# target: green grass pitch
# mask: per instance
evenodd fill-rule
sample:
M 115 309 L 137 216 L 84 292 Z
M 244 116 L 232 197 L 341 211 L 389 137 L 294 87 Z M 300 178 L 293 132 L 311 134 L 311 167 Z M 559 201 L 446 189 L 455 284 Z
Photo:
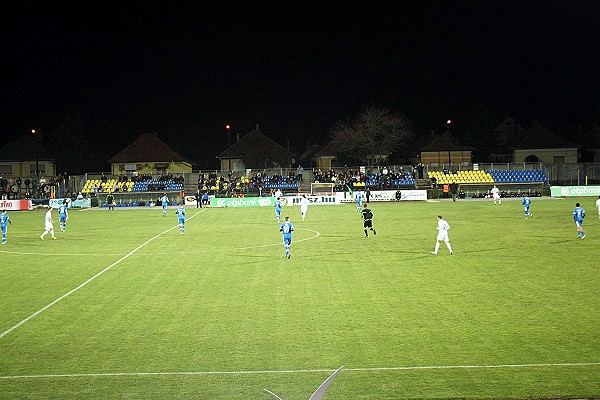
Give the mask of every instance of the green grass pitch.
M 41 240 L 44 212 L 8 212 L 14 224 L 8 228 L 8 243 L 0 248 L 0 399 L 268 399 L 267 388 L 287 400 L 307 399 L 336 368 L 345 367 L 330 386 L 323 399 L 600 398 L 600 223 L 593 199 L 533 199 L 533 217 L 525 221 L 519 200 L 505 200 L 497 207 L 490 201 L 371 203 L 377 235 L 365 239 L 356 205 L 311 206 L 303 223 L 297 206 L 283 208 L 296 227 L 291 259 L 286 259 L 273 209 L 188 209 L 185 236 L 180 235 L 173 207 L 164 218 L 161 209 L 71 210 L 67 233 L 60 233 L 55 212 L 56 240 Z M 431 255 L 435 242 L 438 213 L 449 222 L 453 256 L 442 243 L 438 256 Z M 587 211 L 585 240 L 578 240 L 571 213 L 577 200 Z

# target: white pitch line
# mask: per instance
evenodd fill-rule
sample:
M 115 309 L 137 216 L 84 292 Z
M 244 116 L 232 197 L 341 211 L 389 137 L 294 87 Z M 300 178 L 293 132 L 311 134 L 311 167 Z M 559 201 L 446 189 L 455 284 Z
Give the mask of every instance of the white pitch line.
M 247 246 L 234 248 L 220 249 L 216 249 L 212 248 L 208 249 L 202 249 L 184 252 L 161 252 L 160 255 L 171 255 L 190 254 L 227 251 L 240 250 L 246 250 L 266 247 L 281 246 L 281 242 L 267 244 Z M 0 253 L 19 255 L 31 255 L 52 256 L 56 256 L 60 257 L 65 256 L 121 256 L 123 253 L 105 253 L 99 254 L 87 253 L 54 253 L 32 252 L 22 252 L 16 251 L 0 250 Z M 305 228 L 298 228 L 295 230 L 305 230 L 314 233 L 314 235 L 307 238 L 299 239 L 294 239 L 294 243 L 296 243 L 314 239 L 320 236 L 320 232 Z M 148 254 L 136 255 L 141 257 L 146 256 L 154 256 L 157 254 L 151 253 L 146 253 Z
M 179 227 L 179 225 L 176 225 L 166 230 L 151 238 L 137 247 L 133 250 L 116 261 L 84 282 L 78 286 L 66 293 L 32 314 L 15 325 L 0 334 L 0 339 L 38 315 L 85 286 L 124 260 L 128 258 L 140 249 L 157 238 L 170 231 Z M 188 220 L 193 218 L 205 210 L 198 212 L 189 218 Z
M 159 376 L 194 375 L 247 375 L 270 374 L 286 374 L 299 373 L 332 372 L 337 371 L 333 369 L 300 369 L 298 370 L 258 370 L 236 371 L 198 371 L 176 372 L 116 372 L 112 373 L 64 374 L 21 375 L 4 376 L 0 376 L 0 379 L 27 379 L 89 377 L 94 378 L 98 377 Z M 477 365 L 424 366 L 377 367 L 353 368 L 344 368 L 344 371 L 356 371 L 360 372 L 379 371 L 427 370 L 434 369 L 481 369 L 504 368 L 569 367 L 592 366 L 600 366 L 600 362 L 583 362 L 579 363 L 561 363 L 517 364 Z

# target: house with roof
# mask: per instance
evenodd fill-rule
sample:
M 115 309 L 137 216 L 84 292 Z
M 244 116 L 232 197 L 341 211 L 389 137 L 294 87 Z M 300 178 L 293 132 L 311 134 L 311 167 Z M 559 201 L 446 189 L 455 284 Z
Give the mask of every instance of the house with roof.
M 493 131 L 495 139 L 495 142 L 489 156 L 489 161 L 493 162 L 504 163 L 512 162 L 513 158 L 513 148 L 515 144 L 519 142 L 523 135 L 524 128 L 512 117 L 506 117 Z
M 336 162 L 338 159 L 338 157 L 341 153 L 340 147 L 337 140 L 333 139 L 328 142 L 324 144 L 321 148 L 315 150 L 311 156 L 311 164 L 317 168 L 323 170 L 331 169 L 332 167 L 337 166 Z
M 136 172 L 140 174 L 162 174 L 166 173 L 177 174 L 188 173 L 192 172 L 192 163 L 180 155 L 158 138 L 157 133 L 145 133 L 113 157 L 108 161 L 111 165 L 111 174 L 117 175 Z
M 56 172 L 55 157 L 46 149 L 38 138 L 30 135 L 24 135 L 4 145 L 0 150 L 0 176 L 7 177 L 54 176 Z
M 220 160 L 221 171 L 226 172 L 232 171 L 237 172 L 245 172 L 246 169 L 259 169 L 284 167 L 286 168 L 291 165 L 292 154 L 289 149 L 277 143 L 259 130 L 259 124 L 256 124 L 256 128 L 244 135 L 237 138 L 237 141 L 216 157 Z
M 577 144 L 581 146 L 582 162 L 587 162 L 600 163 L 600 124 L 594 122 L 591 129 L 584 131 L 580 126 L 578 131 Z
M 420 162 L 424 165 L 434 167 L 446 165 L 467 165 L 471 164 L 472 160 L 473 147 L 464 145 L 448 131 L 438 135 L 433 129 L 429 135 L 416 138 L 414 142 L 409 147 L 410 154 L 417 154 Z
M 513 147 L 513 162 L 540 162 L 548 164 L 578 163 L 578 148 L 579 146 L 562 138 L 536 121 L 534 121 L 532 125 L 524 131 L 524 135 L 521 141 Z

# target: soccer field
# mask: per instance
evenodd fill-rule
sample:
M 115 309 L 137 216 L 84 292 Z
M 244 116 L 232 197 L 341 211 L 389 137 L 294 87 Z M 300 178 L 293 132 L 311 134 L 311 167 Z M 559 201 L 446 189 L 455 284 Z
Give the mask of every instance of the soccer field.
M 60 232 L 55 212 L 56 240 L 41 240 L 44 212 L 10 212 L 8 243 L 0 248 L 0 399 L 269 399 L 266 388 L 286 400 L 307 399 L 335 369 L 344 366 L 325 394 L 325 400 L 437 398 L 600 398 L 600 221 L 592 199 L 532 199 L 533 218 L 525 219 L 520 201 L 508 199 L 497 207 L 490 201 L 371 203 L 377 235 L 366 240 L 355 204 L 309 207 L 306 221 L 301 222 L 299 207 L 284 207 L 283 215 L 289 215 L 295 227 L 291 260 L 286 258 L 273 208 L 188 209 L 185 235 L 180 235 L 173 206 L 164 218 L 160 208 L 71 211 L 67 232 Z M 449 222 L 453 256 L 442 243 L 438 256 L 430 254 L 435 244 L 438 213 Z M 585 240 L 578 240 L 571 213 L 577 200 L 587 211 Z

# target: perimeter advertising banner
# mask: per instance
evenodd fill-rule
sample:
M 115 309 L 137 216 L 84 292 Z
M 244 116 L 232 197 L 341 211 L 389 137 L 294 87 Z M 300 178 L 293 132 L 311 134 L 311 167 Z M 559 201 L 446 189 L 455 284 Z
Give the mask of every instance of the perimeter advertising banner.
M 600 196 L 600 186 L 551 186 L 551 197 L 574 197 L 591 196 L 595 197 Z
M 189 195 L 185 196 L 185 205 L 188 206 L 196 206 L 197 204 L 196 198 L 195 195 Z M 210 203 L 214 197 L 214 195 L 209 195 L 209 205 Z
M 33 210 L 33 205 L 31 200 L 0 200 L 0 209 L 15 211 L 22 210 Z
M 307 196 L 310 205 L 340 205 L 340 199 L 335 196 Z M 295 197 L 285 197 L 288 206 L 299 206 L 302 198 L 300 195 Z
M 412 189 L 410 190 L 401 190 L 401 201 L 423 201 L 427 200 L 427 190 L 416 190 Z M 370 202 L 391 201 L 396 201 L 396 190 L 386 190 L 384 191 L 371 191 L 370 196 Z M 338 192 L 336 196 L 339 196 L 341 202 L 351 202 L 355 201 L 355 197 L 350 195 L 350 193 L 346 192 Z M 366 202 L 364 191 L 360 191 L 363 195 L 363 202 Z
M 265 207 L 274 206 L 275 199 L 272 197 L 247 197 L 245 198 L 211 198 L 210 203 L 210 207 L 231 207 L 235 208 L 258 207 Z
M 56 198 L 54 199 L 49 199 L 49 207 L 54 208 L 58 208 L 62 205 L 65 200 L 67 201 L 67 207 L 70 208 L 72 207 L 72 203 L 70 198 L 64 199 L 66 198 Z

